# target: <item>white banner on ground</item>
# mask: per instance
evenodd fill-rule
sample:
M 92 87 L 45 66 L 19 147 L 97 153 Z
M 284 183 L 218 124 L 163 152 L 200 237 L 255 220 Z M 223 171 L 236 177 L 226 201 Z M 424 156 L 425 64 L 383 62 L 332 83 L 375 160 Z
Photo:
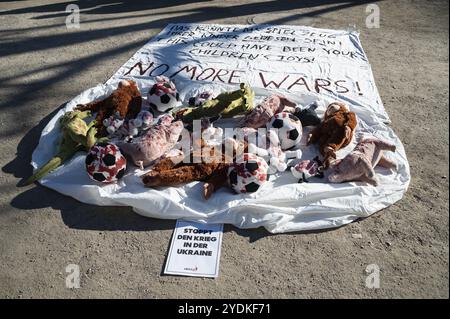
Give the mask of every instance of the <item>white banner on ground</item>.
M 170 24 L 155 37 L 136 52 L 113 76 L 111 80 L 123 77 L 128 77 L 153 80 L 156 75 L 164 75 L 173 79 L 180 89 L 194 81 L 208 82 L 235 86 L 241 82 L 249 83 L 252 87 L 289 92 L 293 94 L 309 93 L 322 95 L 343 100 L 370 110 L 384 122 L 389 122 L 389 117 L 385 111 L 375 84 L 370 64 L 360 42 L 358 33 L 354 31 L 321 29 L 299 26 L 191 24 Z
M 178 220 L 174 231 L 170 248 L 164 272 L 165 274 L 200 277 L 218 277 L 223 228 L 223 224 L 202 224 L 193 222 Z
M 32 166 L 40 167 L 56 154 L 59 137 L 58 119 L 66 112 L 71 110 L 79 103 L 85 103 L 108 96 L 124 77 L 135 79 L 144 98 L 157 75 L 165 75 L 175 80 L 182 99 L 192 92 L 215 86 L 222 90 L 236 89 L 239 82 L 247 82 L 254 88 L 257 102 L 274 93 L 281 93 L 299 105 L 306 105 L 320 97 L 326 104 L 337 100 L 346 102 L 357 115 L 358 121 L 354 141 L 336 154 L 340 159 L 355 147 L 356 141 L 367 135 L 384 139 L 396 145 L 396 152 L 387 154 L 397 165 L 397 170 L 393 171 L 377 167 L 376 172 L 380 184 L 376 187 L 358 182 L 331 184 L 324 179 L 301 184 L 290 172 L 273 175 L 257 192 L 249 194 L 236 194 L 227 188 L 221 188 L 206 202 L 202 195 L 203 186 L 201 182 L 193 182 L 177 187 L 145 188 L 140 177 L 144 172 L 130 164 L 126 174 L 117 184 L 100 185 L 89 178 L 85 169 L 85 153 L 79 153 L 61 167 L 41 180 L 41 184 L 86 203 L 101 205 L 131 206 L 137 213 L 150 217 L 169 219 L 184 219 L 211 224 L 232 224 L 241 228 L 256 228 L 262 226 L 273 233 L 310 230 L 337 227 L 370 215 L 400 200 L 407 189 L 410 181 L 409 164 L 401 141 L 386 123 L 390 120 L 384 109 L 374 81 L 371 69 L 356 32 L 319 29 L 299 26 L 179 24 L 171 24 L 140 49 L 106 82 L 83 92 L 72 100 L 52 118 L 42 133 L 40 141 L 32 157 Z M 318 155 L 317 147 L 302 144 L 302 159 L 311 159 Z M 323 116 L 326 107 L 318 107 L 318 116 Z

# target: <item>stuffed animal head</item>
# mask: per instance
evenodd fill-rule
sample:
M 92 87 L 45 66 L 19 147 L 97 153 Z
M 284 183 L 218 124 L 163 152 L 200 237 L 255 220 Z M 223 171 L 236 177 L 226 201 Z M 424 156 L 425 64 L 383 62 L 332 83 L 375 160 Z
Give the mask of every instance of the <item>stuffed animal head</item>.
M 340 113 L 346 113 L 350 111 L 349 107 L 345 104 L 340 102 L 334 102 L 329 105 L 328 106 L 324 116 L 324 119 L 327 119 L 334 116 L 335 114 Z
M 129 92 L 131 96 L 136 96 L 136 95 L 139 91 L 139 90 L 135 81 L 131 80 L 123 80 L 119 82 L 118 87 L 121 90 L 125 90 Z
M 174 117 L 172 115 L 168 114 L 164 114 L 158 118 L 157 124 L 161 125 L 168 126 L 174 121 Z
M 166 77 L 162 76 L 156 76 L 156 82 L 149 91 L 147 99 L 149 104 L 151 108 L 160 112 L 167 112 L 176 107 L 180 100 L 179 93 L 176 88 L 175 84 Z

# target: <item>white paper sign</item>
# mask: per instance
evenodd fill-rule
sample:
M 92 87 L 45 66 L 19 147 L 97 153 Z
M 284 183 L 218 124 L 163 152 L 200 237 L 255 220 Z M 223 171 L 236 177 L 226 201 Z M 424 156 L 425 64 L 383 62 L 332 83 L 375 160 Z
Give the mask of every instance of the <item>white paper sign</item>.
M 164 272 L 166 274 L 202 277 L 218 277 L 221 245 L 223 229 L 223 224 L 211 224 L 211 225 L 178 220 L 176 226 L 173 236 L 169 253 Z

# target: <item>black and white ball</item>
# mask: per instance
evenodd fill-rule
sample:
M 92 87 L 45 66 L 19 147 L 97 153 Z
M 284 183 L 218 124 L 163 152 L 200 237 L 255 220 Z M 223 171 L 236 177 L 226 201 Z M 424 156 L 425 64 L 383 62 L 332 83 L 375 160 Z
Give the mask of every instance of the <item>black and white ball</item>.
M 256 192 L 268 179 L 268 165 L 264 159 L 254 154 L 248 153 L 244 153 L 241 158 L 236 160 L 228 169 L 228 181 L 231 188 L 237 193 L 247 193 Z
M 115 144 L 107 143 L 98 143 L 91 148 L 88 153 L 85 160 L 86 169 L 89 176 L 95 181 L 103 183 L 109 183 L 117 181 L 124 176 L 126 168 L 126 159 Z
M 177 90 L 175 84 L 166 77 L 162 76 L 156 77 L 156 82 L 149 91 L 147 96 L 147 100 L 149 104 L 152 109 L 163 113 L 168 112 L 177 106 L 180 100 L 179 92 Z
M 275 129 L 278 134 L 279 139 L 282 150 L 286 150 L 292 148 L 300 143 L 302 136 L 302 125 L 299 119 L 294 115 L 290 113 L 285 112 L 281 112 L 274 115 L 269 123 L 267 123 L 267 130 Z

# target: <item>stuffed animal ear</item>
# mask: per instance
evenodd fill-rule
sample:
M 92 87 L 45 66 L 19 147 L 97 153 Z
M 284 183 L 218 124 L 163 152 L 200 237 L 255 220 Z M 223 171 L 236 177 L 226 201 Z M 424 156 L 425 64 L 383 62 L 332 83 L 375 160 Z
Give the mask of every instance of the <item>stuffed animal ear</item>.
M 319 104 L 315 101 L 316 102 L 311 103 L 308 108 L 308 109 L 313 110 L 313 111 L 317 109 L 318 105 Z
M 122 80 L 121 82 L 120 80 L 118 87 L 120 88 L 125 86 L 129 86 L 131 85 L 129 81 L 127 80 Z
M 303 127 L 311 126 L 315 126 L 320 124 L 321 120 L 317 114 L 315 110 L 318 106 L 319 105 L 315 102 L 314 102 L 304 109 L 297 108 L 295 114 L 302 124 Z
M 285 106 L 296 107 L 296 103 L 293 102 L 286 98 L 282 96 L 278 96 L 280 100 L 281 104 Z
M 333 103 L 329 104 L 326 110 L 325 115 L 327 116 L 331 116 L 335 113 L 339 111 L 339 109 L 340 109 L 338 104 L 336 103 Z

